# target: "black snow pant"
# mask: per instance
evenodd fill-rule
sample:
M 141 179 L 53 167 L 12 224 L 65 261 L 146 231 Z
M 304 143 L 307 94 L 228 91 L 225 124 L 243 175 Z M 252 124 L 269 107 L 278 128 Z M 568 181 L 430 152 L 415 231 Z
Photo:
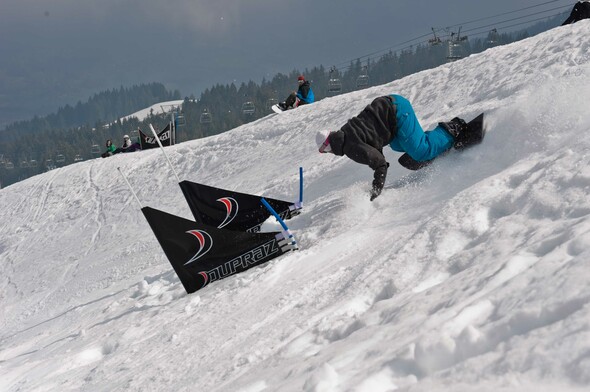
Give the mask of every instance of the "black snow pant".
M 287 98 L 285 102 L 285 106 L 288 108 L 294 107 L 297 98 L 295 93 L 291 93 Z

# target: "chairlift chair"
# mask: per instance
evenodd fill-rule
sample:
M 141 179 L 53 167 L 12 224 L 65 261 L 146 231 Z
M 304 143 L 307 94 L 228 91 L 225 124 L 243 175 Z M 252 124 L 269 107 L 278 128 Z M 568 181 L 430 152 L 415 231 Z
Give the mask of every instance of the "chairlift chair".
M 204 108 L 203 111 L 200 116 L 200 123 L 203 124 L 208 124 L 212 122 L 212 117 L 207 108 Z
M 435 45 L 439 45 L 443 42 L 442 41 L 439 37 L 437 37 L 429 39 L 429 44 L 434 46 Z
M 242 111 L 244 115 L 254 115 L 255 111 L 255 106 L 253 102 L 249 101 L 245 102 L 244 102 L 242 106 Z
M 369 79 L 368 75 L 362 75 L 358 76 L 356 84 L 357 84 L 357 88 L 364 88 L 368 86 L 369 84 Z
M 29 162 L 29 167 L 34 168 L 36 168 L 38 165 L 36 160 L 35 159 L 31 159 Z
M 334 95 L 341 92 L 342 88 L 342 84 L 339 78 L 335 77 L 332 77 L 332 73 L 336 72 L 336 68 L 332 67 L 329 72 L 328 89 L 328 93 Z
M 442 42 L 441 38 L 437 36 L 435 31 L 434 28 L 431 28 L 434 36 L 428 40 L 429 44 L 435 46 L 433 45 L 438 45 L 442 43 Z
M 356 84 L 358 89 L 367 87 L 369 84 L 369 77 L 367 71 L 367 67 L 363 67 L 361 73 L 357 78 Z
M 23 160 L 22 162 L 21 160 L 20 167 L 21 168 L 28 168 L 29 166 L 29 164 L 27 160 Z
M 10 170 L 14 168 L 14 164 L 9 160 L 6 160 L 5 164 L 5 168 L 8 170 Z
M 447 60 L 454 61 L 459 60 L 463 58 L 462 47 L 462 42 L 467 40 L 467 36 L 461 37 L 460 33 L 461 27 L 456 35 L 453 31 L 451 34 L 451 38 L 448 42 L 448 51 Z
M 461 36 L 461 28 L 462 28 L 461 26 L 458 30 L 457 34 L 455 36 L 455 33 L 451 33 L 451 40 L 455 46 L 457 46 L 461 45 L 461 43 L 468 40 L 468 36 Z
M 80 154 L 76 154 L 78 155 L 75 155 L 74 161 L 77 162 L 83 161 L 83 159 Z
M 65 156 L 62 154 L 58 154 L 56 157 L 56 163 L 61 164 L 61 163 L 65 163 Z
M 328 82 L 328 92 L 332 94 L 335 94 L 341 92 L 342 88 L 342 84 L 339 78 L 330 78 Z

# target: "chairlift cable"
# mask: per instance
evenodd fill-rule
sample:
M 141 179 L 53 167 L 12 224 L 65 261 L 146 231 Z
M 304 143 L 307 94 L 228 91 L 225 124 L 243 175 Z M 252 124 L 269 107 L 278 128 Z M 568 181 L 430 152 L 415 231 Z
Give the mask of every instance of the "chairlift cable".
M 511 14 L 538 7 L 559 1 L 564 1 L 562 0 L 550 0 L 552 1 L 547 1 L 543 3 L 522 8 L 517 10 L 511 11 L 506 12 L 491 16 L 481 18 L 470 21 L 448 26 L 446 27 L 451 28 L 456 27 L 473 23 L 485 20 L 492 19 L 497 17 Z M 568 5 L 568 7 L 570 6 L 572 5 Z
M 347 70 L 351 61 L 359 60 L 370 57 L 383 52 L 397 48 L 397 49 L 392 52 L 395 53 L 429 42 L 425 40 L 413 43 L 400 48 L 400 46 L 431 35 L 433 33 L 431 32 L 395 45 L 389 48 L 378 51 L 344 62 L 337 64 L 340 65 L 344 65 L 346 66 L 337 67 L 336 70 L 341 71 Z M 463 33 L 472 32 L 493 26 L 495 27 L 501 24 L 553 11 L 566 8 L 567 7 L 571 7 L 571 4 L 561 6 L 510 19 L 505 20 L 490 24 L 476 27 L 463 31 Z M 553 14 L 511 25 L 500 27 L 502 29 L 509 28 L 531 23 L 560 15 L 562 12 Z M 563 0 L 553 0 L 536 5 L 528 7 L 518 10 L 505 13 L 498 15 L 504 15 L 544 5 Z M 447 27 L 448 28 L 462 25 L 461 23 Z M 479 19 L 482 20 L 489 19 L 494 17 L 488 17 Z M 472 23 L 473 21 L 467 22 L 464 24 Z M 447 38 L 450 35 L 446 35 Z
M 369 58 L 377 54 L 385 52 L 397 48 L 394 52 L 407 49 L 407 48 L 424 43 L 425 41 L 418 42 L 399 48 L 401 46 L 429 36 L 433 33 L 430 32 L 414 38 L 394 45 L 388 48 L 380 50 L 343 62 L 337 64 L 339 70 L 347 69 L 351 61 L 360 60 L 365 58 Z M 526 10 L 539 7 L 545 5 L 559 1 L 565 1 L 563 0 L 551 0 L 536 5 L 530 6 L 516 10 L 506 12 L 492 16 L 457 24 L 446 27 L 447 29 L 467 24 L 474 23 L 478 21 L 490 19 L 500 16 L 512 14 Z M 571 4 L 568 4 L 550 9 L 526 15 L 520 17 L 497 22 L 492 24 L 486 26 L 493 26 L 504 23 L 543 13 L 548 12 L 567 7 L 571 7 Z M 467 31 L 472 31 L 475 29 L 482 28 L 485 26 L 480 26 Z M 532 20 L 524 23 L 528 23 L 535 22 Z M 545 17 L 551 17 L 550 15 Z

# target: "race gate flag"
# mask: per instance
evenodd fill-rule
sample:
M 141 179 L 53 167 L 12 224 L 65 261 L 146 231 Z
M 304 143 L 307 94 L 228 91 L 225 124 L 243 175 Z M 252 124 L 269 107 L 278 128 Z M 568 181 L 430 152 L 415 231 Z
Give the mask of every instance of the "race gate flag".
M 220 228 L 231 230 L 254 232 L 259 232 L 261 226 L 271 215 L 269 211 L 261 202 L 260 196 L 253 195 L 226 190 L 184 180 L 179 183 L 183 193 L 197 222 Z M 283 220 L 300 214 L 301 204 L 274 199 L 266 198 L 267 201 Z
M 192 293 L 213 282 L 243 271 L 268 261 L 290 251 L 298 249 L 296 243 L 288 238 L 289 232 L 254 233 L 225 230 L 212 226 L 192 221 L 149 207 L 143 207 L 142 211 L 163 250 L 184 287 L 187 293 Z
M 155 148 L 159 148 L 156 138 L 153 136 L 149 136 L 145 134 L 140 130 L 139 131 L 140 141 L 142 150 Z M 172 145 L 172 133 L 170 124 L 168 124 L 162 131 L 157 134 L 159 139 L 163 146 L 168 146 Z

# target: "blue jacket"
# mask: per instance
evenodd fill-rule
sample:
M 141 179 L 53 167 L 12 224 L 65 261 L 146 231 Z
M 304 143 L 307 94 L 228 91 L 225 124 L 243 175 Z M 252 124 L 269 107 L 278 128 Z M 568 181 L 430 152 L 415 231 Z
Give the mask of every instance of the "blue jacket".
M 306 81 L 300 85 L 298 89 L 296 96 L 300 99 L 300 104 L 309 104 L 314 102 L 315 100 L 314 94 L 310 86 L 310 81 Z

